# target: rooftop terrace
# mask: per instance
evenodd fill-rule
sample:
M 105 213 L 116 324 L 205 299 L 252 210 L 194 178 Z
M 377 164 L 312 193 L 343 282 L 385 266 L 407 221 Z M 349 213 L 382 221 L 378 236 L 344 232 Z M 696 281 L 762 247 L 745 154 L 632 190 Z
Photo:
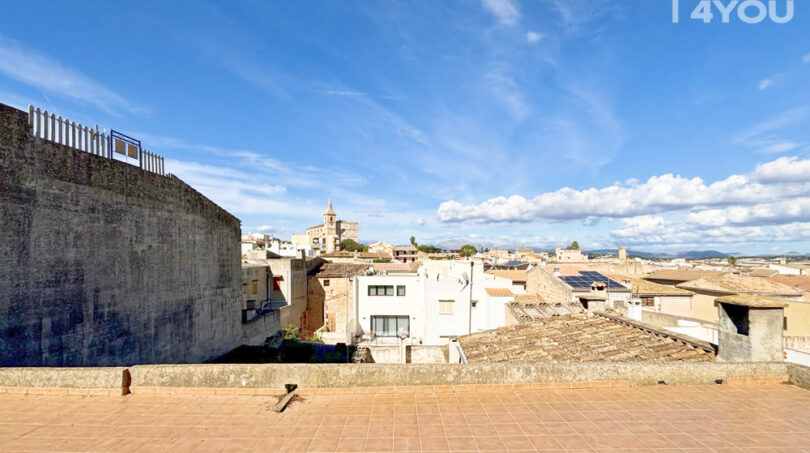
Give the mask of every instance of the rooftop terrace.
M 664 386 L 586 389 L 535 389 L 453 388 L 358 394 L 344 393 L 347 389 L 333 389 L 329 394 L 304 395 L 280 414 L 270 409 L 277 399 L 271 396 L 199 395 L 149 395 L 135 394 L 124 397 L 92 397 L 69 395 L 0 395 L 0 451 L 228 452 L 436 452 L 633 451 L 755 451 L 808 451 L 810 447 L 810 392 L 788 385 L 745 385 Z

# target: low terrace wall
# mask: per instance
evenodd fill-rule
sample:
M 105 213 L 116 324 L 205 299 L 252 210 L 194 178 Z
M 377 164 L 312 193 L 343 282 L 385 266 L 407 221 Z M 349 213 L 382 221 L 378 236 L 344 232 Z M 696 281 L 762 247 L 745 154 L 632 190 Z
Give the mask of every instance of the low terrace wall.
M 667 364 L 637 363 L 562 363 L 554 364 L 537 363 L 531 364 L 291 364 L 256 365 L 228 364 L 135 366 L 130 368 L 133 392 L 144 391 L 150 392 L 180 388 L 221 389 L 229 388 L 244 389 L 283 389 L 286 384 L 297 384 L 301 389 L 399 387 L 461 385 L 492 385 L 563 384 L 558 387 L 585 386 L 603 386 L 611 382 L 623 382 L 627 385 L 657 385 L 661 380 L 668 384 L 681 385 L 715 384 L 719 380 L 755 378 L 788 378 L 788 367 L 783 363 L 689 363 Z
M 556 364 L 234 364 L 146 365 L 127 368 L 116 367 L 76 368 L 0 368 L 0 393 L 63 393 L 97 395 L 115 395 L 139 393 L 277 394 L 283 391 L 286 384 L 295 384 L 304 391 L 344 389 L 354 392 L 380 392 L 432 387 L 537 389 L 544 388 L 573 388 L 659 385 L 662 381 L 668 385 L 697 385 L 789 382 L 810 391 L 810 368 L 788 363 L 690 363 L 667 364 L 637 363 L 562 363 Z

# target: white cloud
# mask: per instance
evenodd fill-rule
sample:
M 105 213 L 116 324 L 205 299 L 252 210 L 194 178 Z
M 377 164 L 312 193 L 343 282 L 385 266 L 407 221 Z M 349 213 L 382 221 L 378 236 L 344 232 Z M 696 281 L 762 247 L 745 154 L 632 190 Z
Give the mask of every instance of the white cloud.
M 253 173 L 241 171 L 226 167 L 214 166 L 191 162 L 167 159 L 165 164 L 167 170 L 232 214 L 237 215 L 264 214 L 272 214 L 290 216 L 292 212 L 302 217 L 318 218 L 323 210 L 321 206 L 314 206 L 292 199 L 285 195 L 286 189 L 281 186 L 253 182 L 262 180 Z
M 477 205 L 465 205 L 453 200 L 441 203 L 436 214 L 442 222 L 472 221 L 482 223 L 505 222 L 526 222 L 542 220 L 562 221 L 600 218 L 622 218 L 648 215 L 681 210 L 698 210 L 736 206 L 748 206 L 810 196 L 810 160 L 799 160 L 795 158 L 785 158 L 759 165 L 751 175 L 732 175 L 723 180 L 708 184 L 700 178 L 686 178 L 679 175 L 668 174 L 650 177 L 646 182 L 627 181 L 606 187 L 581 190 L 565 188 L 527 199 L 519 195 L 493 198 Z
M 726 208 L 705 210 L 690 213 L 687 218 L 688 222 L 702 226 L 716 226 L 735 225 L 740 226 L 763 225 L 774 225 L 790 223 L 799 221 L 804 222 L 810 221 L 810 198 L 800 198 L 770 203 L 758 204 L 750 206 L 735 206 Z
M 531 43 L 535 43 L 540 41 L 541 40 L 545 37 L 545 35 L 534 31 L 530 31 L 526 33 L 526 38 L 527 42 Z
M 805 146 L 805 143 L 779 137 L 777 133 L 780 130 L 800 122 L 804 120 L 807 115 L 807 108 L 796 108 L 781 113 L 767 120 L 754 125 L 738 133 L 732 140 L 733 144 L 741 145 L 765 153 L 781 153 L 795 150 Z
M 416 222 L 418 226 L 419 224 L 420 226 L 425 225 L 426 222 L 425 221 L 423 218 L 418 218 Z
M 256 231 L 262 233 L 270 232 L 274 230 L 275 229 L 271 226 L 267 225 L 263 225 L 261 226 L 256 228 Z
M 773 84 L 773 80 L 771 79 L 765 79 L 761 81 L 760 81 L 758 86 L 759 90 L 764 90 L 768 88 Z
M 56 61 L 19 46 L 7 40 L 0 38 L 0 72 L 11 78 L 49 94 L 58 97 L 71 99 L 92 105 L 110 114 L 118 115 L 122 110 L 130 113 L 141 111 L 134 107 L 123 97 L 77 71 L 63 66 Z
M 794 156 L 792 157 L 783 157 L 767 163 L 758 164 L 754 172 L 755 178 L 764 183 L 775 184 L 773 183 L 806 182 L 810 182 L 810 160 L 800 160 Z
M 513 0 L 482 0 L 483 7 L 497 18 L 500 24 L 505 25 L 512 25 L 516 23 L 520 16 L 520 13 L 516 4 Z
M 803 63 L 810 63 L 810 54 L 808 54 L 803 57 Z
M 485 77 L 496 101 L 502 105 L 516 121 L 521 121 L 527 117 L 531 112 L 531 108 L 527 102 L 521 88 L 513 78 L 507 74 L 505 68 L 499 67 L 488 72 Z

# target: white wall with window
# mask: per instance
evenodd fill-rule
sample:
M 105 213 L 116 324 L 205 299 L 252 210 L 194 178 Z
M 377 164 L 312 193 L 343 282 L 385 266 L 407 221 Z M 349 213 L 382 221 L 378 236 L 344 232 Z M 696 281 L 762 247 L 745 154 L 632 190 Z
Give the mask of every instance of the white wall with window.
M 364 334 L 374 333 L 376 338 L 395 338 L 398 331 L 407 329 L 409 338 L 427 345 L 445 345 L 450 338 L 474 332 L 505 326 L 505 304 L 512 301 L 514 297 L 489 297 L 485 288 L 511 288 L 511 281 L 478 272 L 474 273 L 471 295 L 469 278 L 464 278 L 463 273 L 446 272 L 430 275 L 422 268 L 419 274 L 379 275 L 357 277 L 357 307 L 359 331 Z M 463 262 L 458 268 L 465 267 Z M 404 317 L 408 319 L 405 325 Z

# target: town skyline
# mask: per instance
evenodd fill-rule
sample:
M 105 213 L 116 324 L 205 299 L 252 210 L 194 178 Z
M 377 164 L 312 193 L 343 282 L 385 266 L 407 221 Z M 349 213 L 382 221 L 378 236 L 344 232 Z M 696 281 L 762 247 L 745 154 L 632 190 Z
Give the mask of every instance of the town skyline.
M 79 121 L 115 128 L 142 140 L 149 149 L 166 156 L 166 169 L 242 220 L 243 231 L 268 233 L 287 239 L 319 221 L 330 195 L 340 218 L 360 223 L 360 240 L 404 244 L 411 235 L 426 244 L 470 243 L 491 246 L 551 248 L 578 240 L 584 249 L 627 248 L 660 253 L 712 249 L 749 254 L 810 253 L 810 160 L 808 142 L 810 51 L 804 38 L 810 17 L 798 8 L 791 23 L 729 24 L 671 20 L 670 2 L 584 2 L 484 0 L 427 6 L 409 3 L 309 6 L 240 4 L 228 9 L 209 4 L 156 5 L 148 15 L 135 5 L 112 5 L 104 11 L 73 11 L 66 5 L 9 4 L 0 25 L 0 99 L 21 109 L 34 104 Z M 149 33 L 116 33 L 108 17 L 135 25 Z M 67 20 L 86 31 L 82 37 L 54 25 Z M 178 26 L 166 18 L 181 8 L 188 20 Z

